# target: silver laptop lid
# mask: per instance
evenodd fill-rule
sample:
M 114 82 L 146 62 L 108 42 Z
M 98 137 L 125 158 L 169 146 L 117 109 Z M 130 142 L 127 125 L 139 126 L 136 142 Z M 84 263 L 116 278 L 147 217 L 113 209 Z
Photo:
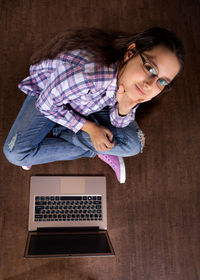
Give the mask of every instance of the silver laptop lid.
M 90 177 L 86 176 L 33 176 L 32 175 L 30 185 L 30 192 L 29 215 L 29 231 L 35 231 L 39 228 L 74 227 L 99 227 L 99 229 L 107 229 L 106 195 L 106 178 L 102 176 Z M 101 210 L 97 211 L 101 213 L 101 218 L 99 219 L 94 218 L 89 220 L 85 219 L 80 220 L 68 218 L 64 219 L 66 208 L 67 208 L 66 203 L 72 203 L 76 204 L 80 203 L 85 204 L 84 198 L 88 200 L 88 204 L 85 205 L 85 209 L 90 208 L 90 206 L 95 207 L 95 203 L 99 203 L 92 200 L 97 199 L 97 198 L 101 200 Z M 60 219 L 53 219 L 53 215 L 51 219 L 45 214 L 50 211 L 51 203 L 54 198 L 58 199 L 63 206 L 64 215 L 60 215 Z M 36 215 L 36 210 L 41 209 L 39 208 L 43 208 L 41 215 Z M 82 202 L 78 202 L 78 200 L 82 199 Z M 90 210 L 93 211 L 94 208 Z

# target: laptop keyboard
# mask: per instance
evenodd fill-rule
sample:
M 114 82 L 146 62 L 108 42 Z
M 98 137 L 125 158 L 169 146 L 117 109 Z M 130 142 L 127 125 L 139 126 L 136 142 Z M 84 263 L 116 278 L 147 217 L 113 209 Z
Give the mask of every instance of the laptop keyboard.
M 34 221 L 87 221 L 102 220 L 102 196 L 35 196 L 35 210 Z

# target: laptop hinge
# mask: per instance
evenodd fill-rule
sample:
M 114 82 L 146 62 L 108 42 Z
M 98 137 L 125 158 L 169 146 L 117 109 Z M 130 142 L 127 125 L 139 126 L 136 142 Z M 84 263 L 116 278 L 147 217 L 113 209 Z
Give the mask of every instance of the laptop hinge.
M 64 227 L 52 227 L 50 228 L 47 227 L 43 228 L 37 228 L 37 232 L 73 232 L 80 231 L 78 232 L 87 231 L 99 231 L 99 227 L 66 227 L 68 228 Z

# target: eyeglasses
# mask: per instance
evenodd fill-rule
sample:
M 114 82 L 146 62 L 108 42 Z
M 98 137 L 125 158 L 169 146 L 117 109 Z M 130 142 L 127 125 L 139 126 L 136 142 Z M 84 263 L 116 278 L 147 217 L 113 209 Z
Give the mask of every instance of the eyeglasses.
M 158 77 L 157 71 L 156 70 L 154 66 L 149 62 L 147 62 L 143 55 L 140 52 L 139 54 L 142 60 L 143 64 L 143 69 L 146 74 L 153 78 Z M 158 78 L 156 82 L 158 88 L 162 91 L 164 88 L 169 86 L 169 83 L 165 80 L 161 78 Z

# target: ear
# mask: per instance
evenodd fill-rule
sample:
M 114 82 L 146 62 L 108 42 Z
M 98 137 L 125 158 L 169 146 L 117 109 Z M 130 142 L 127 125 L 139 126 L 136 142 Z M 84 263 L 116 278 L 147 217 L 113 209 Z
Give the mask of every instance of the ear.
M 136 44 L 134 43 L 133 43 L 130 45 L 129 46 L 125 54 L 124 58 L 124 62 L 125 62 L 130 59 L 133 55 L 133 49 L 136 48 Z

